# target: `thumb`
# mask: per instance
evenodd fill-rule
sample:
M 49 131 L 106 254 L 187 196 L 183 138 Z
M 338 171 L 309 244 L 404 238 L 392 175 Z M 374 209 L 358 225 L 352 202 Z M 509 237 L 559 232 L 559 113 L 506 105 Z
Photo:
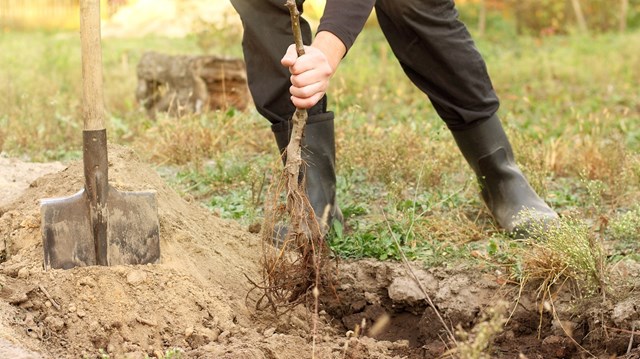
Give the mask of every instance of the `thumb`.
M 281 64 L 286 67 L 292 67 L 295 62 L 298 56 L 297 53 L 295 44 L 291 44 L 288 48 L 284 56 L 281 60 Z

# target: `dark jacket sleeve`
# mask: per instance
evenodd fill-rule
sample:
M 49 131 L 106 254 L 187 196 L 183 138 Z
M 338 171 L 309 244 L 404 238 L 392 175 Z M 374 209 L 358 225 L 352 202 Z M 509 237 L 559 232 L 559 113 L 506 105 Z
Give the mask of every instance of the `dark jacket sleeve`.
M 348 50 L 353 44 L 356 38 L 361 31 L 373 8 L 376 0 L 327 0 L 324 12 L 319 24 L 318 32 L 323 31 L 327 31 L 332 33 L 342 41 Z

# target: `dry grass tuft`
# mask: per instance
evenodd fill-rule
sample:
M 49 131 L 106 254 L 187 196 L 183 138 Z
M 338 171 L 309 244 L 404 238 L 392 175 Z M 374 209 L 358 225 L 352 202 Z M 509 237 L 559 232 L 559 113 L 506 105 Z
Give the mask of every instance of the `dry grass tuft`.
M 339 151 L 340 160 L 339 164 L 341 168 L 364 168 L 369 178 L 383 184 L 392 192 L 398 194 L 405 193 L 407 188 L 431 188 L 439 185 L 442 181 L 443 168 L 456 161 L 461 161 L 461 157 L 452 146 L 452 141 L 447 142 L 438 138 L 437 132 L 428 122 L 420 123 L 422 127 L 417 129 L 413 127 L 416 123 L 397 123 L 391 127 L 376 124 L 366 123 L 361 126 L 344 128 L 344 133 L 338 135 L 337 143 Z
M 605 252 L 601 244 L 584 221 L 574 219 L 569 216 L 552 223 L 545 223 L 538 221 L 534 226 L 528 245 L 522 252 L 522 271 L 521 276 L 522 286 L 529 282 L 540 282 L 538 293 L 542 295 L 542 300 L 549 299 L 545 297 L 547 293 L 551 293 L 551 288 L 568 281 L 575 285 L 577 297 L 588 297 L 598 292 L 604 295 L 606 291 L 607 275 L 605 267 Z
M 550 167 L 557 176 L 564 176 L 580 174 L 585 174 L 587 178 L 601 180 L 614 186 L 619 178 L 621 168 L 625 167 L 629 153 L 626 148 L 622 133 L 613 132 L 608 129 L 611 120 L 603 121 L 598 114 L 591 114 L 588 118 L 579 120 L 578 129 L 588 125 L 582 123 L 589 123 L 590 129 L 576 134 L 568 131 L 574 132 L 576 128 L 567 128 L 562 136 L 562 141 L 555 142 L 550 155 Z
M 466 213 L 461 210 L 453 217 L 447 214 L 438 211 L 431 214 L 422 221 L 416 223 L 414 230 L 416 238 L 436 240 L 443 238 L 449 239 L 447 242 L 453 245 L 463 245 L 470 242 L 479 240 L 485 238 L 486 232 L 494 229 L 488 226 L 490 225 L 488 214 L 485 221 L 481 221 L 476 217 L 471 217 Z
M 191 115 L 175 118 L 160 116 L 156 123 L 138 139 L 136 139 L 134 146 L 156 163 L 163 164 L 176 164 L 180 165 L 192 163 L 198 165 L 209 159 L 219 157 L 223 153 L 236 150 L 246 150 L 252 147 L 254 153 L 274 151 L 274 147 L 268 130 L 253 118 L 245 113 L 236 113 L 232 111 L 228 113 L 222 112 L 212 112 L 201 115 Z
M 513 146 L 515 155 L 518 156 L 516 160 L 519 165 L 537 194 L 543 198 L 547 197 L 549 190 L 548 186 L 549 180 L 552 174 L 552 168 L 550 164 L 550 151 L 546 145 L 536 136 L 507 128 L 508 134 Z

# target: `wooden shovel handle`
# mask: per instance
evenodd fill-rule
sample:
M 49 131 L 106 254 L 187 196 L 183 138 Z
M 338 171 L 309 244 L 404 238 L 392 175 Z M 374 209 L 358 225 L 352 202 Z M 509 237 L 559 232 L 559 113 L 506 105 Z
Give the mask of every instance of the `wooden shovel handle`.
M 100 130 L 104 129 L 104 111 L 103 88 L 102 59 L 100 24 L 100 0 L 80 0 L 80 23 L 82 70 L 83 92 L 83 110 L 84 130 Z

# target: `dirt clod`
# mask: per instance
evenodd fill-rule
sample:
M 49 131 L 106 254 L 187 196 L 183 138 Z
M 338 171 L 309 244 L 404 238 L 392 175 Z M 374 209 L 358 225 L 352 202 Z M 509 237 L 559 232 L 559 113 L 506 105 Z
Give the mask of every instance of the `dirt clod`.
M 65 324 L 64 319 L 63 321 L 60 317 L 54 316 L 49 316 L 45 319 L 45 323 L 49 326 L 48 327 L 55 332 L 59 332 L 60 331 L 64 328 Z
M 43 359 L 40 355 L 26 350 L 16 345 L 4 340 L 0 339 L 0 358 L 25 359 Z
M 139 270 L 133 270 L 128 273 L 126 277 L 127 283 L 133 286 L 137 286 L 138 285 L 145 282 L 147 278 L 147 274 L 143 271 Z
M 276 328 L 274 327 L 266 329 L 263 333 L 264 337 L 268 338 L 274 335 Z
M 400 303 L 405 303 L 409 305 L 414 305 L 425 300 L 426 296 L 418 285 L 413 279 L 405 277 L 399 277 L 394 279 L 388 289 L 389 297 L 394 301 Z

